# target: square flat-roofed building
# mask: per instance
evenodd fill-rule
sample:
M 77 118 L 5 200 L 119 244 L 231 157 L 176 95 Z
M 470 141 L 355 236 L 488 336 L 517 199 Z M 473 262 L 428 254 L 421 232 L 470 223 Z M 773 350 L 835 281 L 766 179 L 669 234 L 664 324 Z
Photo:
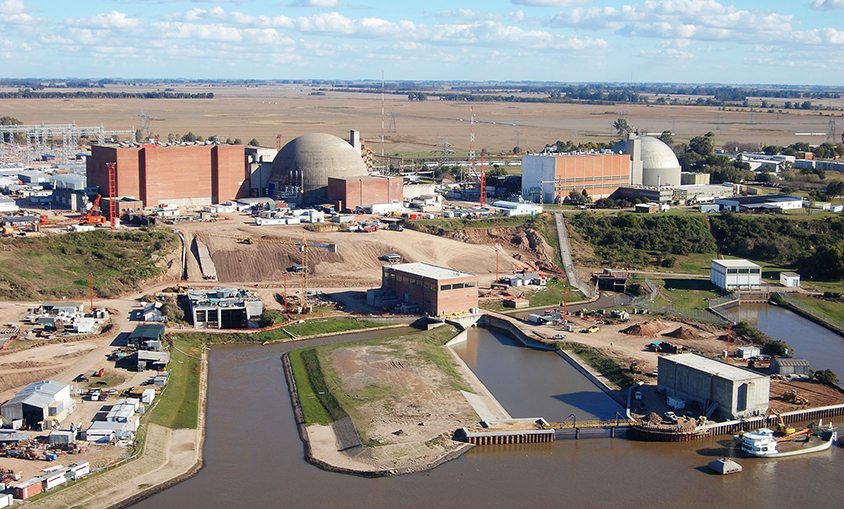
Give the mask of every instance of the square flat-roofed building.
M 747 260 L 712 260 L 710 276 L 711 282 L 721 289 L 729 291 L 736 290 L 757 290 L 761 289 L 761 266 Z
M 626 154 L 600 153 L 588 153 L 586 154 L 569 154 L 525 155 L 522 159 L 522 195 L 543 203 L 554 203 L 567 197 L 572 190 L 579 192 L 586 190 L 589 196 L 596 198 L 608 197 L 621 186 L 630 186 L 630 156 Z
M 696 403 L 708 414 L 731 419 L 763 414 L 768 410 L 770 391 L 770 378 L 752 371 L 691 353 L 659 357 L 658 362 L 658 388 L 669 397 Z
M 430 315 L 437 316 L 468 312 L 478 306 L 478 277 L 473 274 L 424 263 L 407 263 L 382 267 L 382 290 L 388 290 L 404 304 L 417 304 L 421 312 Z

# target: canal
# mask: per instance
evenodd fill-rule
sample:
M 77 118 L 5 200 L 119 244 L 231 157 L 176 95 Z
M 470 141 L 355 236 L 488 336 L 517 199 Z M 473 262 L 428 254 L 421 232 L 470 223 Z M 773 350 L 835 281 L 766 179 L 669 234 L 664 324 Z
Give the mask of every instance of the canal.
M 468 331 L 468 340 L 455 346 L 454 350 L 486 386 L 512 417 L 543 417 L 550 422 L 563 422 L 572 414 L 579 420 L 612 420 L 618 412 L 624 420 L 625 409 L 582 375 L 566 361 L 554 352 L 537 350 L 523 347 L 507 334 L 491 329 L 473 328 Z
M 830 369 L 840 377 L 844 377 L 844 338 L 824 327 L 795 313 L 787 308 L 766 304 L 743 304 L 737 308 L 729 310 L 735 320 L 745 321 L 758 328 L 773 339 L 784 341 L 792 346 L 794 357 L 805 359 L 809 362 L 813 370 Z
M 540 508 L 561 506 L 591 508 L 614 506 L 636 508 L 670 507 L 709 508 L 714 506 L 784 508 L 799 506 L 837 507 L 844 495 L 840 472 L 844 469 L 844 449 L 838 448 L 813 455 L 779 460 L 761 459 L 740 459 L 744 472 L 724 478 L 706 473 L 703 468 L 710 460 L 733 451 L 730 438 L 680 444 L 634 442 L 622 439 L 561 440 L 553 443 L 477 447 L 464 456 L 429 472 L 392 478 L 367 479 L 322 471 L 303 461 L 303 446 L 298 436 L 280 359 L 284 352 L 304 346 L 371 337 L 362 334 L 297 343 L 266 346 L 219 346 L 210 351 L 207 435 L 205 446 L 206 467 L 195 477 L 136 505 L 144 509 L 168 507 L 210 508 L 222 507 L 243 508 L 282 507 L 307 508 L 453 508 L 476 507 L 513 509 L 514 505 Z M 509 347 L 500 352 L 514 353 Z

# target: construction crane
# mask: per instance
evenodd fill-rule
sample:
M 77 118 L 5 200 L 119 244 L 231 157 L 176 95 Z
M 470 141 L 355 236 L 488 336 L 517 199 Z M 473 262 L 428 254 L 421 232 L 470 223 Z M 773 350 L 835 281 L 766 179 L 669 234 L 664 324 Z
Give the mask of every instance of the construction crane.
M 81 219 L 80 224 L 86 224 L 93 225 L 102 224 L 106 222 L 106 220 L 102 213 L 100 206 L 100 203 L 102 196 L 98 194 L 96 198 L 91 207 L 85 216 Z

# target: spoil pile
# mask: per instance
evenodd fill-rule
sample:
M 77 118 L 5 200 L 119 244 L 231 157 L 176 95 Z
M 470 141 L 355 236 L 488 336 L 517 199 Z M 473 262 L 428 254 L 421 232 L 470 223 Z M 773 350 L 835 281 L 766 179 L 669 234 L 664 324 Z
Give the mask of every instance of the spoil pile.
M 688 327 L 681 326 L 676 329 L 670 332 L 664 334 L 664 336 L 672 337 L 674 338 L 688 340 L 701 339 L 699 338 L 704 337 L 697 331 Z
M 655 320 L 651 320 L 635 324 L 620 331 L 625 334 L 633 336 L 655 336 L 668 327 L 666 323 L 657 319 Z

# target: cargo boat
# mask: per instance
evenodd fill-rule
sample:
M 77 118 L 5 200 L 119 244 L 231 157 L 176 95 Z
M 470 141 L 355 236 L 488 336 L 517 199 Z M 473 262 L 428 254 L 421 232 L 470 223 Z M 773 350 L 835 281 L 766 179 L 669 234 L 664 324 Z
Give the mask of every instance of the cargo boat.
M 811 453 L 823 451 L 829 449 L 832 443 L 837 440 L 837 433 L 833 425 L 821 426 L 812 426 L 803 430 L 781 437 L 776 437 L 773 430 L 766 428 L 762 428 L 756 431 L 735 435 L 735 438 L 740 445 L 743 452 L 749 456 L 758 457 L 778 458 Z

